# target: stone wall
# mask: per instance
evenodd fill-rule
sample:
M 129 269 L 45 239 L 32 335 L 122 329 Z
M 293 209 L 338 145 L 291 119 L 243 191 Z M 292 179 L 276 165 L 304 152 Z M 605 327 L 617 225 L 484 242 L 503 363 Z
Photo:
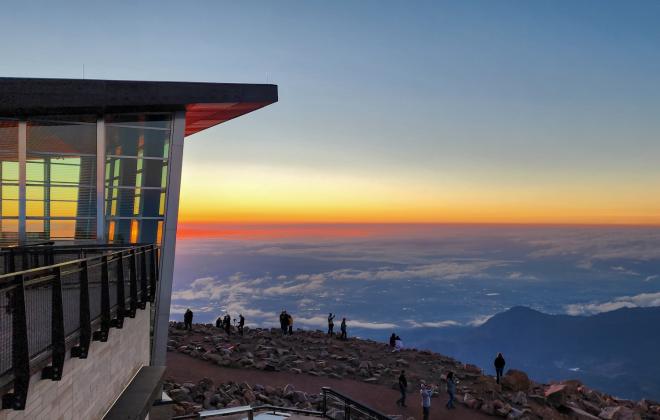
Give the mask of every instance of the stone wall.
M 91 343 L 87 359 L 68 358 L 65 362 L 62 381 L 41 380 L 39 373 L 32 376 L 25 411 L 0 410 L 0 420 L 21 419 L 37 419 L 60 420 L 79 419 L 89 420 L 100 419 L 111 406 L 141 367 L 149 364 L 150 350 L 150 309 L 148 305 L 145 310 L 137 310 L 135 318 L 125 318 L 123 328 L 110 330 L 108 341 L 104 343 L 95 341 Z

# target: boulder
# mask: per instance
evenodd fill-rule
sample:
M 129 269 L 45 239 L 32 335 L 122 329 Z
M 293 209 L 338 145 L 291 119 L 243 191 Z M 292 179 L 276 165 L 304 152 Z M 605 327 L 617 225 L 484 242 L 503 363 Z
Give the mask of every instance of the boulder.
M 550 405 L 557 407 L 564 405 L 568 391 L 568 386 L 564 384 L 552 384 L 545 390 L 544 395 Z
M 524 372 L 517 370 L 511 369 L 507 371 L 507 372 L 501 380 L 502 387 L 509 390 L 514 391 L 528 391 L 531 385 L 531 382 L 528 377 Z
M 598 417 L 605 420 L 641 420 L 641 416 L 633 410 L 629 408 L 622 406 L 615 407 L 607 407 L 602 410 Z
M 571 417 L 576 418 L 580 420 L 599 420 L 599 418 L 583 410 L 576 407 L 569 406 L 568 408 Z
M 527 397 L 524 391 L 519 391 L 517 392 L 512 395 L 511 400 L 514 404 L 522 406 L 527 406 Z

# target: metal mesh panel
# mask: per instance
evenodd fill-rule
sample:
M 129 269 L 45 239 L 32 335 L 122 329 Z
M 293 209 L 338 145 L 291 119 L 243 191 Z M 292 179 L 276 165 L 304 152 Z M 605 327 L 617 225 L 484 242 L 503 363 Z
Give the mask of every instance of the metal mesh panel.
M 61 279 L 62 283 L 62 295 L 64 315 L 64 323 L 65 335 L 69 335 L 79 329 L 80 319 L 80 285 L 79 278 L 80 274 L 78 270 L 70 271 L 71 272 L 62 273 Z
M 123 255 L 123 261 L 124 283 L 124 290 L 125 302 L 130 301 L 130 295 L 131 269 L 130 271 L 131 259 L 130 254 Z
M 25 288 L 25 299 L 29 354 L 32 358 L 50 346 L 52 337 L 51 333 L 52 329 L 52 288 L 51 284 L 42 285 L 36 286 L 29 286 Z
M 102 271 L 102 266 L 101 259 L 91 261 L 88 267 L 88 281 L 90 305 L 90 319 L 93 320 L 101 316 L 101 299 L 102 291 L 101 287 Z
M 12 366 L 12 336 L 13 330 L 12 319 L 12 310 L 10 296 L 12 292 L 11 288 L 0 293 L 0 375 L 4 375 Z
M 117 267 L 118 265 L 117 260 L 114 259 L 108 262 L 108 270 L 109 290 L 109 294 L 110 308 L 116 307 L 117 303 Z

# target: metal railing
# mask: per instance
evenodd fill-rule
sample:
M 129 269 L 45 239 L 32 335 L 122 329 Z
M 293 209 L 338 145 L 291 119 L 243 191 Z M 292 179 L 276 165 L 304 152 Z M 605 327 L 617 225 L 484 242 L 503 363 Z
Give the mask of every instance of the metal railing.
M 325 417 L 333 419 L 340 418 L 344 420 L 357 419 L 391 420 L 391 417 L 354 400 L 350 397 L 328 387 L 322 387 L 322 394 L 323 398 L 322 407 L 322 412 Z
M 125 317 L 135 317 L 137 309 L 144 309 L 147 302 L 154 302 L 158 272 L 158 247 L 154 245 L 117 246 L 111 245 L 72 245 L 60 246 L 48 243 L 0 249 L 4 274 L 0 275 L 0 391 L 2 395 L 2 408 L 25 409 L 30 376 L 40 371 L 42 379 L 58 380 L 62 379 L 65 354 L 70 351 L 71 357 L 86 358 L 91 341 L 107 342 L 110 328 L 122 328 Z
M 243 406 L 212 410 L 201 411 L 200 413 L 172 417 L 172 420 L 197 419 L 211 419 L 217 417 L 221 417 L 242 414 L 247 414 L 247 420 L 253 420 L 254 414 L 264 412 L 273 414 L 284 413 L 288 414 L 290 413 L 316 417 L 323 417 L 323 413 L 319 411 L 301 409 L 294 407 L 283 407 L 271 405 L 261 405 L 256 407 L 248 406 Z
M 247 413 L 248 420 L 252 420 L 255 413 L 266 411 L 273 414 L 284 413 L 293 413 L 308 416 L 315 416 L 333 419 L 340 419 L 344 420 L 357 419 L 392 420 L 393 417 L 382 413 L 374 409 L 356 401 L 350 397 L 328 387 L 321 387 L 321 393 L 323 398 L 322 403 L 322 411 L 307 410 L 294 407 L 284 407 L 269 405 L 263 405 L 254 407 L 248 406 L 233 407 L 215 410 L 208 410 L 197 413 L 173 417 L 173 420 L 195 419 L 214 418 Z

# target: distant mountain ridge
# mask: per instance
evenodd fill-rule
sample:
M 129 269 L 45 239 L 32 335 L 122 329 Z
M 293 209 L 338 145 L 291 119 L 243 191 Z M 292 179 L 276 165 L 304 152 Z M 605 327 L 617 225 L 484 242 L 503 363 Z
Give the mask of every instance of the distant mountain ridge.
M 480 366 L 487 371 L 493 370 L 492 363 L 497 352 L 502 352 L 507 360 L 507 367 L 525 370 L 532 378 L 541 381 L 563 380 L 572 378 L 579 379 L 591 386 L 624 398 L 640 399 L 645 398 L 660 399 L 660 307 L 642 308 L 626 308 L 590 316 L 549 315 L 526 307 L 518 306 L 496 315 L 478 328 L 453 328 L 433 333 L 427 332 L 426 337 L 413 336 L 413 342 L 416 347 L 428 348 Z

